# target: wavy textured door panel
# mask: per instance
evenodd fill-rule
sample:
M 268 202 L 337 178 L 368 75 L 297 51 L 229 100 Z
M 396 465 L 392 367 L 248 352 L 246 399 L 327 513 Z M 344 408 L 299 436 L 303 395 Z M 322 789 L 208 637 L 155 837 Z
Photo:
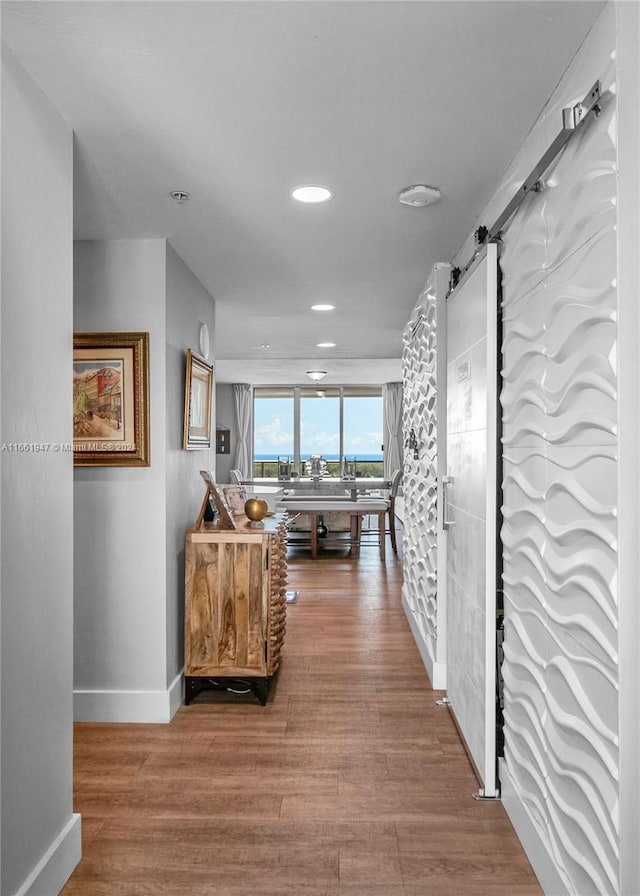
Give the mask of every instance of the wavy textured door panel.
M 504 650 L 505 762 L 514 786 L 569 892 L 582 896 L 619 892 L 618 816 L 619 720 L 618 716 L 617 543 L 616 188 L 615 99 L 608 96 L 601 113 L 574 137 L 544 178 L 544 190 L 522 209 L 505 233 L 503 254 L 504 442 L 503 542 L 504 550 L 505 630 Z M 579 99 L 594 81 L 593 72 L 574 88 Z M 558 112 L 554 104 L 551 108 L 557 133 Z
M 519 316 L 519 304 L 527 301 L 530 293 L 535 290 L 545 278 L 547 254 L 546 234 L 544 216 L 544 203 L 536 193 L 531 193 L 526 198 L 509 226 L 509 242 L 504 245 L 500 260 L 503 277 L 503 285 L 507 288 L 503 295 L 503 318 L 508 319 Z
M 503 455 L 503 521 L 501 535 L 503 550 L 504 568 L 503 579 L 509 595 L 526 596 L 533 613 L 542 615 L 546 606 L 546 564 L 545 560 L 547 537 L 545 525 L 546 475 L 546 456 L 544 452 L 529 448 L 509 448 Z
M 602 112 L 599 118 L 589 118 L 578 139 L 570 141 L 544 176 L 544 200 L 543 213 L 547 251 L 547 268 L 551 270 L 571 256 L 582 245 L 600 231 L 614 228 L 616 221 L 616 151 L 614 141 L 614 122 L 615 104 L 612 99 L 604 99 Z

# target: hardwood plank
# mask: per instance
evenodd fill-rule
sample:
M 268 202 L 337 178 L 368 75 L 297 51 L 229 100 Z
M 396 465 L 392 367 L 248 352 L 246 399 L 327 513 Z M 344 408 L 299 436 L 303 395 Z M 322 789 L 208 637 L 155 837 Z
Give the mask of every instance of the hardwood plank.
M 252 695 L 203 692 L 167 725 L 112 725 L 83 723 L 75 726 L 75 810 L 83 813 L 83 859 L 62 892 L 66 896 L 383 896 L 538 896 L 542 893 L 500 802 L 474 802 L 477 783 L 448 711 L 434 703 L 440 694 L 431 689 L 401 606 L 402 566 L 390 551 L 383 567 L 376 548 L 363 547 L 359 559 L 321 553 L 313 562 L 306 551 L 291 557 L 287 588 L 301 591 L 298 603 L 289 605 L 281 668 L 270 685 L 267 706 L 261 707 Z
M 392 853 L 379 852 L 372 854 L 370 850 L 365 852 L 341 854 L 339 864 L 339 878 L 341 884 L 376 885 L 394 886 L 401 888 L 403 883 L 399 855 Z

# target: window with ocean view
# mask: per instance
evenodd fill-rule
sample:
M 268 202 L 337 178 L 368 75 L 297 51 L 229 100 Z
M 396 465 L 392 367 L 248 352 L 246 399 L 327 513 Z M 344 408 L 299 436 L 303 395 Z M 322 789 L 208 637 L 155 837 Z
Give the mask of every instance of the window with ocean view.
M 313 455 L 321 455 L 327 462 L 328 474 L 337 476 L 341 475 L 343 458 L 353 462 L 358 476 L 378 477 L 383 475 L 383 454 L 382 450 L 383 412 L 381 387 L 334 386 L 325 388 L 311 387 L 256 387 L 254 391 L 254 477 L 278 478 L 278 461 L 287 461 L 303 476 L 305 472 L 304 463 Z

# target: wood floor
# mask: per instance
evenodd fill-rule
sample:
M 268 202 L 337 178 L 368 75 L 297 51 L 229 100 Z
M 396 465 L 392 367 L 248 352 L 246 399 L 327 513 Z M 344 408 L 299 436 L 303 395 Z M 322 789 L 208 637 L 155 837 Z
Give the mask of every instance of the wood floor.
M 401 607 L 401 564 L 390 550 L 383 565 L 376 547 L 363 547 L 360 560 L 329 553 L 313 561 L 304 552 L 290 558 L 290 588 L 300 590 L 299 602 L 289 605 L 283 664 L 264 708 L 250 695 L 203 693 L 190 707 L 182 707 L 169 725 L 81 724 L 76 725 L 75 811 L 82 813 L 83 859 L 63 891 L 64 896 L 475 896 L 536 896 L 542 893 L 500 803 L 472 800 L 477 784 L 446 708 L 438 708 Z

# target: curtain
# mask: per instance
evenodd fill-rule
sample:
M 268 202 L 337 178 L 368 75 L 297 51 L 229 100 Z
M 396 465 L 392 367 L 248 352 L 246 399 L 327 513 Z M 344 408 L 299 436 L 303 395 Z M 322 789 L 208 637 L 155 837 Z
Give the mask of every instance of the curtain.
M 402 467 L 402 383 L 396 382 L 383 385 L 383 410 L 386 433 L 384 451 L 384 475 L 385 479 L 391 479 L 394 471 Z
M 233 384 L 233 390 L 237 429 L 237 444 L 233 467 L 241 471 L 243 478 L 252 478 L 252 455 L 250 445 L 253 412 L 252 389 L 249 384 Z

